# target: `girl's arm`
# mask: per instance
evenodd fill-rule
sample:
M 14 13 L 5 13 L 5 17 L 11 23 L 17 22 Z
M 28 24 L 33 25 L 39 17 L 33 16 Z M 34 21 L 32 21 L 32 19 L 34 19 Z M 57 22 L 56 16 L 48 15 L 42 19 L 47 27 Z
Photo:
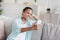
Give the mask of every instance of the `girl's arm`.
M 24 32 L 32 30 L 37 30 L 37 25 L 36 24 L 31 27 L 27 28 L 23 28 L 22 27 L 21 32 Z M 34 14 L 32 14 L 32 17 L 36 19 L 37 21 L 38 19 L 38 17 Z M 37 23 L 37 22 L 36 21 L 36 23 Z
M 32 14 L 33 18 L 36 18 L 34 19 L 38 20 L 38 17 L 34 14 Z
M 33 25 L 32 27 L 24 28 L 21 29 L 21 32 L 24 32 L 33 30 L 37 30 L 37 25 Z

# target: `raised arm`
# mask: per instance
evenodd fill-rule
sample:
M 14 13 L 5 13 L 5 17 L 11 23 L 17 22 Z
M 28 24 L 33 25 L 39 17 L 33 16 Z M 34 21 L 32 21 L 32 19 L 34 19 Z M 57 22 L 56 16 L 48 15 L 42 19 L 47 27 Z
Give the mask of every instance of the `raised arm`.
M 33 25 L 32 27 L 24 28 L 21 29 L 21 32 L 24 32 L 33 30 L 37 30 L 37 25 Z

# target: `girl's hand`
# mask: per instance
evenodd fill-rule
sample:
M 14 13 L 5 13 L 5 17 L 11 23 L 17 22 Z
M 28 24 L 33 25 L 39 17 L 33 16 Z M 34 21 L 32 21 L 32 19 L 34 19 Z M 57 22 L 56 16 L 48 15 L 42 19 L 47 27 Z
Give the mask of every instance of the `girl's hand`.
M 33 25 L 31 28 L 31 30 L 37 30 L 37 25 Z
M 38 17 L 34 14 L 32 14 L 32 17 L 36 19 L 37 21 L 38 19 Z
M 34 24 L 35 25 L 37 25 L 37 30 L 39 30 L 42 25 L 41 26 L 42 21 L 41 20 L 37 20 Z
M 40 25 L 36 24 L 37 25 L 33 25 L 31 29 L 34 30 L 39 30 L 40 29 Z

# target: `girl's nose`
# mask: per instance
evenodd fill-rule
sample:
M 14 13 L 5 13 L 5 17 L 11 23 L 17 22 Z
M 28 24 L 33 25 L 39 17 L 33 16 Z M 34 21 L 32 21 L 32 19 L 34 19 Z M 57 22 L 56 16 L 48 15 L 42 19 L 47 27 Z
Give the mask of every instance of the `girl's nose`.
M 29 14 L 25 14 L 28 16 L 29 16 Z

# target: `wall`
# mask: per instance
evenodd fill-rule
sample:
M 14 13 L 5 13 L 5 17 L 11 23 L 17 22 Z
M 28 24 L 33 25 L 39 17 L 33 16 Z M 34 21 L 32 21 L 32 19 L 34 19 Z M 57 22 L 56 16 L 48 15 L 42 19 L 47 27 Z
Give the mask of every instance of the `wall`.
M 4 8 L 4 12 L 3 15 L 10 16 L 11 17 L 18 17 L 18 13 L 20 16 L 20 14 L 22 10 L 20 10 L 24 8 L 24 5 L 21 3 L 26 2 L 32 2 L 30 3 L 34 4 L 34 0 L 28 0 L 30 1 L 26 0 L 17 0 L 16 4 L 15 1 L 16 0 L 4 0 L 3 4 L 2 2 L 2 7 Z M 51 4 L 51 0 L 50 2 L 47 0 L 38 0 L 37 3 L 42 11 L 46 11 L 47 6 L 48 7 L 52 8 Z M 41 9 L 41 7 L 42 7 L 42 8 Z M 11 14 L 12 14 L 12 15 L 11 16 Z M 13 15 L 14 15 L 15 16 L 13 16 Z
M 4 0 L 3 4 L 2 5 L 4 9 L 4 11 L 3 15 L 9 16 L 8 15 L 12 16 L 15 15 L 13 16 L 18 16 L 15 14 L 19 14 L 19 10 L 24 8 L 23 6 L 25 6 L 21 3 L 25 2 L 29 2 L 34 3 L 34 0 L 28 0 L 30 1 L 26 0 L 17 0 L 16 4 L 15 1 L 16 0 Z M 51 8 L 53 11 L 57 9 L 60 9 L 60 1 L 59 3 L 60 0 L 55 1 L 57 0 L 48 0 L 50 1 L 46 0 L 38 0 L 37 3 L 42 11 L 46 11 L 47 8 Z M 41 9 L 41 7 L 42 7 L 42 8 Z M 20 8 L 21 9 L 19 9 L 19 8 Z M 13 12 L 13 10 L 14 10 L 14 11 Z M 11 12 L 11 13 L 10 14 L 10 12 Z M 11 15 L 11 14 L 12 14 L 12 15 Z

